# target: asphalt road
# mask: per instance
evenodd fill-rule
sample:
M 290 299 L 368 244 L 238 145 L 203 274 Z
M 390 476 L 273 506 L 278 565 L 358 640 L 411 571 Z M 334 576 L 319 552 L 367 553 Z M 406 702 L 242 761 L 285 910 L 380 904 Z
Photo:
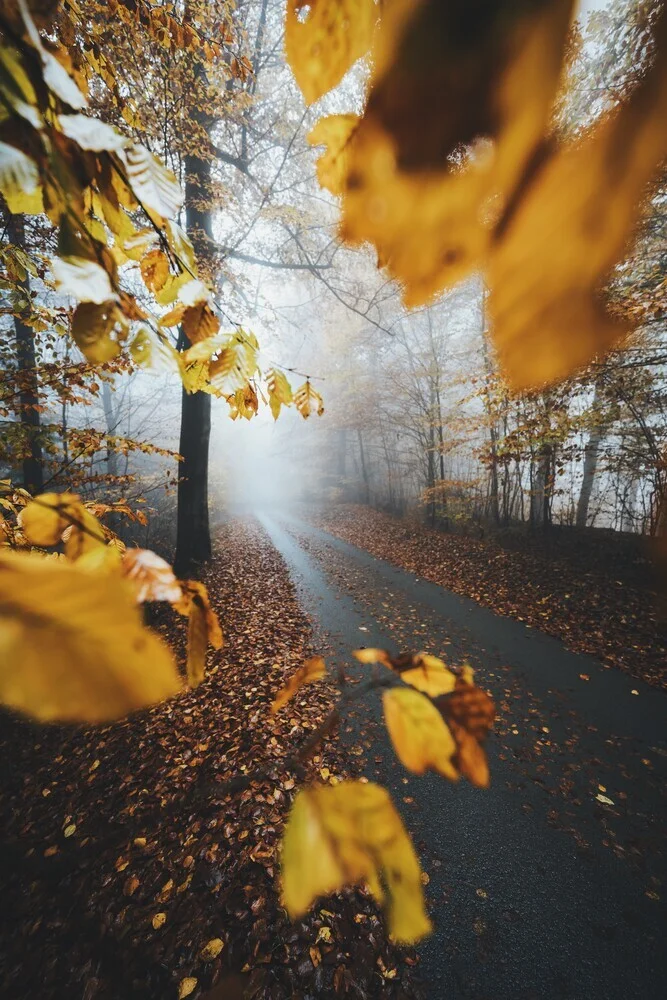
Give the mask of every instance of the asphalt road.
M 402 571 L 292 517 L 259 512 L 258 517 L 288 565 L 304 607 L 313 623 L 317 647 L 331 664 L 350 663 L 349 651 L 360 646 L 380 646 L 394 651 L 429 650 L 456 664 L 466 658 L 476 669 L 478 682 L 494 695 L 501 714 L 488 746 L 493 786 L 484 791 L 433 776 L 413 777 L 397 762 L 383 726 L 378 698 L 366 712 L 358 708 L 340 732 L 366 773 L 389 788 L 418 849 L 429 882 L 425 889 L 436 932 L 418 948 L 428 997 L 453 1000 L 657 1000 L 667 995 L 665 848 L 667 749 L 667 697 L 661 692 L 566 649 L 556 640 Z M 356 676 L 372 668 L 350 666 Z

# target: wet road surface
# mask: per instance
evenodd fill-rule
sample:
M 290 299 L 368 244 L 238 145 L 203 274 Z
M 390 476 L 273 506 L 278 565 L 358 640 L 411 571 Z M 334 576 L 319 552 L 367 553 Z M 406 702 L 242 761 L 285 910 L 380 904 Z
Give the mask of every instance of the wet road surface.
M 425 891 L 436 932 L 418 948 L 429 998 L 453 1000 L 657 1000 L 667 994 L 667 971 L 664 838 L 667 821 L 664 790 L 667 771 L 667 696 L 637 680 L 567 650 L 557 640 L 417 578 L 292 517 L 259 512 L 258 518 L 287 563 L 302 604 L 313 623 L 316 646 L 330 664 L 348 663 L 355 677 L 373 669 L 350 664 L 350 649 L 376 645 L 394 651 L 429 650 L 456 665 L 466 658 L 477 671 L 477 682 L 493 694 L 501 714 L 488 746 L 493 786 L 484 791 L 433 776 L 413 777 L 397 762 L 382 723 L 379 696 L 366 712 L 358 706 L 340 733 L 368 777 L 388 786 L 411 834 L 429 879 Z

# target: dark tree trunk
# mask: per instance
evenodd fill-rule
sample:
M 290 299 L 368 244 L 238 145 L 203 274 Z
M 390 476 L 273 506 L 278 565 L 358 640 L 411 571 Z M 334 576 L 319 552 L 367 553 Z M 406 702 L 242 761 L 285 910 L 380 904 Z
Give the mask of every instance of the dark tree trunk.
M 582 485 L 577 504 L 576 519 L 576 526 L 580 528 L 587 527 L 589 509 L 601 443 L 606 433 L 606 425 L 602 422 L 596 421 L 591 430 L 588 442 L 585 447 L 584 456 Z M 598 412 L 600 388 L 596 384 L 592 408 L 594 413 Z
M 184 391 L 182 397 L 181 429 L 179 449 L 182 459 L 179 470 L 176 553 L 174 563 L 176 574 L 183 578 L 194 574 L 211 556 L 211 545 L 208 502 L 208 471 L 211 418 L 211 398 L 209 394 L 200 392 L 190 394 Z M 186 156 L 185 161 L 185 198 L 187 230 L 200 263 L 204 269 L 211 260 L 213 246 L 212 213 L 208 205 L 210 201 L 210 163 L 193 156 Z M 183 350 L 191 345 L 181 329 L 179 347 Z
M 18 412 L 23 434 L 24 455 L 22 461 L 23 483 L 25 489 L 33 494 L 41 492 L 43 488 L 43 456 L 42 452 L 39 401 L 39 392 L 34 333 L 17 314 L 14 318 L 19 393 L 18 400 Z M 25 232 L 23 216 L 10 214 L 7 210 L 7 232 L 12 243 L 25 250 Z M 23 289 L 26 299 L 30 301 L 30 282 L 27 276 L 19 285 Z

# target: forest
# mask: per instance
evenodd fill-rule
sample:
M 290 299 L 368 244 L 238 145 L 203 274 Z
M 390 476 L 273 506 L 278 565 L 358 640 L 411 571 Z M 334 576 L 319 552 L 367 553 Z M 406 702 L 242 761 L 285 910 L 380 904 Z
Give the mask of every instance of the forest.
M 333 997 L 442 1000 L 659 1000 L 666 974 L 667 657 L 667 8 L 660 0 L 0 0 L 0 805 L 1 839 L 0 996 L 20 1000 L 236 1000 Z

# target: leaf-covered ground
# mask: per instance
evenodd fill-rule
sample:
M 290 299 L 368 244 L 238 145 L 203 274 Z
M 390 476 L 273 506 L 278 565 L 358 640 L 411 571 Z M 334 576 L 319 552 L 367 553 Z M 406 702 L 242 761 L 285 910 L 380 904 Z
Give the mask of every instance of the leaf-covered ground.
M 481 791 L 461 782 L 454 786 L 432 776 L 415 777 L 405 773 L 388 741 L 380 713 L 358 706 L 349 740 L 368 776 L 389 788 L 415 844 L 428 882 L 424 889 L 435 933 L 418 947 L 428 996 L 502 1000 L 577 999 L 645 1000 L 664 977 L 660 939 L 664 932 L 665 838 L 665 792 L 664 695 L 621 673 L 580 658 L 539 632 L 494 615 L 326 535 L 297 516 L 263 517 L 263 522 L 300 581 L 299 592 L 321 635 L 318 648 L 345 663 L 352 647 L 362 644 L 400 650 L 424 649 L 442 655 L 449 663 L 471 662 L 478 682 L 495 698 L 499 714 L 487 744 L 491 769 L 491 788 Z
M 343 505 L 321 513 L 308 512 L 308 519 L 326 531 L 408 571 L 491 608 L 496 613 L 511 616 L 562 639 L 571 650 L 594 656 L 606 665 L 619 668 L 656 686 L 667 687 L 667 627 L 660 617 L 657 595 L 651 587 L 651 568 L 647 561 L 601 542 L 567 544 L 556 536 L 546 545 L 523 542 L 508 549 L 494 541 L 438 532 L 363 506 Z
M 325 781 L 350 772 L 355 763 L 330 738 L 300 773 L 281 764 L 318 727 L 331 705 L 335 689 L 327 683 L 309 687 L 272 721 L 267 707 L 285 678 L 310 651 L 310 627 L 297 603 L 284 563 L 258 528 L 236 522 L 219 531 L 215 561 L 206 581 L 226 632 L 227 647 L 213 658 L 207 680 L 196 690 L 126 721 L 103 729 L 41 728 L 5 713 L 0 719 L 0 743 L 4 765 L 0 793 L 0 818 L 4 833 L 0 978 L 7 996 L 45 1000 L 66 996 L 94 1000 L 151 1000 L 189 995 L 195 998 L 375 996 L 394 998 L 420 995 L 414 976 L 415 956 L 390 944 L 373 902 L 361 892 L 349 892 L 325 902 L 303 921 L 292 925 L 279 904 L 277 849 L 285 814 L 301 780 L 318 772 Z M 184 626 L 167 610 L 156 614 L 154 624 L 183 650 Z M 256 767 L 266 769 L 266 778 L 234 792 L 215 786 Z

